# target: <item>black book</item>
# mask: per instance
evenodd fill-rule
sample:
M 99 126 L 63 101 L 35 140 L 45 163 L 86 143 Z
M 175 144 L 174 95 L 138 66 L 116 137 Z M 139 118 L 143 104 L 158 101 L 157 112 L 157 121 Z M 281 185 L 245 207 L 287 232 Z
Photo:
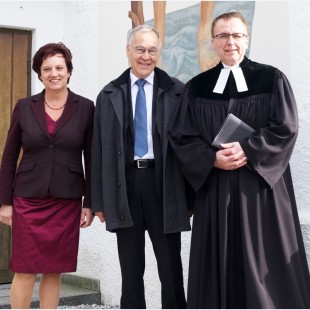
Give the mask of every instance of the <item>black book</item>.
M 238 142 L 244 140 L 250 136 L 251 134 L 255 133 L 255 130 L 250 126 L 241 120 L 233 114 L 229 113 L 221 127 L 219 131 L 215 137 L 212 143 L 212 145 L 219 149 L 222 149 L 221 144 L 233 142 Z

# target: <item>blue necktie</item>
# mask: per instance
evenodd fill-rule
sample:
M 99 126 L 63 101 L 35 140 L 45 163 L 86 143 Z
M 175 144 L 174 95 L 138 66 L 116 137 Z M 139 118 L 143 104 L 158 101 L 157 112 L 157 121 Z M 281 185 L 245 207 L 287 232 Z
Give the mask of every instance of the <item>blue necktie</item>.
M 135 112 L 135 122 L 134 120 L 135 128 L 135 140 L 134 151 L 137 156 L 141 157 L 146 154 L 148 150 L 147 133 L 147 119 L 146 100 L 145 96 L 144 87 L 146 80 L 140 79 L 135 82 L 139 88 L 136 99 Z

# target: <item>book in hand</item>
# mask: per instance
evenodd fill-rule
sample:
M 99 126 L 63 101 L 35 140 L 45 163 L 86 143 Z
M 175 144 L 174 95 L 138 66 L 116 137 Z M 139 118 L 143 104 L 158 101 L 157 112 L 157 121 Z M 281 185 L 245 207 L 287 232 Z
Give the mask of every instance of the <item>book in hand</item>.
M 222 149 L 221 144 L 233 142 L 238 142 L 244 140 L 249 137 L 249 136 L 255 132 L 255 130 L 250 126 L 231 113 L 229 113 L 221 127 L 219 131 L 215 137 L 212 143 L 212 145 L 219 149 Z

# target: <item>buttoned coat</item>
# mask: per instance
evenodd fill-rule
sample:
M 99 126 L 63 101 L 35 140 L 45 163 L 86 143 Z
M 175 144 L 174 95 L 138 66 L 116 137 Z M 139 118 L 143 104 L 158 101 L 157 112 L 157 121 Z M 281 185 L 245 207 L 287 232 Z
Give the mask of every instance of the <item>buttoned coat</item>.
M 121 76 L 104 87 L 97 97 L 94 120 L 94 127 L 92 153 L 92 212 L 103 211 L 106 217 L 106 228 L 110 231 L 120 228 L 131 227 L 133 223 L 128 204 L 126 182 L 126 158 L 124 142 L 124 131 L 125 107 L 132 103 L 128 91 L 128 86 L 130 82 L 130 67 Z M 153 102 L 156 106 L 156 112 L 153 116 L 152 134 L 154 143 L 154 135 L 159 136 L 162 151 L 161 160 L 155 160 L 155 165 L 162 164 L 154 169 L 161 169 L 161 173 L 156 175 L 156 183 L 161 187 L 158 191 L 161 195 L 164 212 L 164 233 L 171 233 L 190 230 L 188 213 L 189 209 L 186 184 L 173 153 L 168 143 L 167 128 L 171 115 L 177 104 L 184 86 L 179 80 L 170 77 L 159 68 L 155 68 L 154 85 L 158 87 L 154 92 L 156 97 Z
M 93 123 L 94 103 L 88 99 L 69 91 L 65 108 L 53 135 L 48 134 L 44 104 L 44 91 L 36 95 L 19 100 L 14 109 L 3 155 L 0 173 L 0 204 L 13 205 L 13 195 L 23 197 L 43 197 L 49 194 L 53 197 L 64 198 L 78 198 L 84 196 L 83 206 L 90 208 L 91 203 L 90 194 L 90 166 Z M 22 149 L 22 157 L 17 169 L 17 163 L 21 147 Z M 85 174 L 82 161 L 84 153 Z

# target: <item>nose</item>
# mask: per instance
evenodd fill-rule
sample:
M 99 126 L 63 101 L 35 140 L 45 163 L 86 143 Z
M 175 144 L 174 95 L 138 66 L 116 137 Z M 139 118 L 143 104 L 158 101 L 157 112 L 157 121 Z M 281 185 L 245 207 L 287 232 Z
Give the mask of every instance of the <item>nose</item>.
M 227 42 L 232 43 L 236 42 L 235 41 L 232 35 L 229 35 L 227 39 Z
M 57 69 L 54 67 L 52 67 L 50 75 L 52 76 L 56 76 L 58 73 L 57 74 Z
M 239 42 L 241 38 L 237 37 L 238 36 L 234 37 L 233 34 L 230 34 L 227 39 L 227 43 L 230 44 L 236 44 L 237 41 L 237 43 Z
M 149 54 L 148 50 L 144 50 L 146 51 L 140 56 L 144 59 L 150 59 L 151 55 Z

